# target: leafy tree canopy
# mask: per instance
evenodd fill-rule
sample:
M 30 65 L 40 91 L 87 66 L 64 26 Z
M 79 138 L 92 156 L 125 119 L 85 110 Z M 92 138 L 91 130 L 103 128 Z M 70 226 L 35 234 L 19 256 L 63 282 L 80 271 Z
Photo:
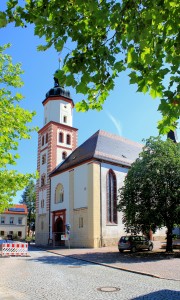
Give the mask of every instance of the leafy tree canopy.
M 22 82 L 20 76 L 22 74 L 21 65 L 19 64 L 14 65 L 10 56 L 3 52 L 11 45 L 7 45 L 0 47 L 0 213 L 11 204 L 13 196 L 15 196 L 17 191 L 23 189 L 27 184 L 32 175 L 27 173 L 26 175 L 19 173 L 15 170 L 11 170 L 10 168 L 12 165 L 16 165 L 16 161 L 19 157 L 18 152 L 17 154 L 19 140 L 24 139 L 30 139 L 30 133 L 33 129 L 26 125 L 31 122 L 33 117 L 35 113 L 33 111 L 32 113 L 20 107 L 19 104 L 23 97 L 19 92 L 12 94 L 16 87 L 17 88 L 21 87 L 23 83 Z
M 180 146 L 169 139 L 167 141 L 163 141 L 159 138 L 152 138 L 152 137 L 147 140 L 142 152 L 140 153 L 139 157 L 133 164 L 126 177 L 124 186 L 119 191 L 119 203 L 118 207 L 122 211 L 124 216 L 123 221 L 127 229 L 134 228 L 137 232 L 142 231 L 144 232 L 147 228 L 154 230 L 165 226 L 167 227 L 167 251 L 172 250 L 172 230 L 174 226 L 180 222 Z
M 129 70 L 130 83 L 138 86 L 137 92 L 149 93 L 154 98 L 160 98 L 159 110 L 162 114 L 162 119 L 158 125 L 160 133 L 167 133 L 170 129 L 174 129 L 180 116 L 179 75 L 179 46 L 180 42 L 179 33 L 179 26 L 180 4 L 179 0 L 158 0 L 154 1 L 148 0 L 90 0 L 86 1 L 78 0 L 28 0 L 24 2 L 16 0 L 8 0 L 7 5 L 7 11 L 0 11 L 0 27 L 6 26 L 10 22 L 15 22 L 15 26 L 25 26 L 29 23 L 35 23 L 35 34 L 46 39 L 46 44 L 39 46 L 39 50 L 45 50 L 53 45 L 58 52 L 65 51 L 66 55 L 62 69 L 56 74 L 61 85 L 72 86 L 80 93 L 88 96 L 76 105 L 77 110 L 85 111 L 89 109 L 95 109 L 100 110 L 110 91 L 114 88 L 115 80 L 119 73 L 127 69 Z
M 36 204 L 36 189 L 35 184 L 33 180 L 30 180 L 24 191 L 22 195 L 22 200 L 19 202 L 22 204 L 26 204 L 28 209 L 28 218 L 27 222 L 28 228 L 28 237 L 29 235 L 30 229 L 33 229 L 34 232 L 35 228 L 35 222 Z

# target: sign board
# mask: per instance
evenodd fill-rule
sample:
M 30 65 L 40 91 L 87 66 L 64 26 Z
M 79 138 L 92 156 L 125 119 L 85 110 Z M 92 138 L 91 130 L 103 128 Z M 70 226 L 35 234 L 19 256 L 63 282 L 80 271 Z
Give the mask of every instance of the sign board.
M 61 235 L 61 240 L 68 240 L 68 236 L 66 235 Z

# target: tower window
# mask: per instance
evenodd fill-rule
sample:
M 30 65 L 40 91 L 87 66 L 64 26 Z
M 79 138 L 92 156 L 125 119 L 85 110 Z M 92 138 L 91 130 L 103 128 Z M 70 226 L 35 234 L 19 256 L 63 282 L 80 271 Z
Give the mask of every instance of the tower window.
M 46 162 L 46 154 L 42 155 L 42 164 L 45 164 Z
M 66 151 L 65 153 L 64 151 L 62 154 L 62 159 L 66 159 L 67 155 Z
M 42 199 L 41 202 L 41 208 L 44 208 L 44 199 Z
M 71 136 L 68 134 L 67 133 L 66 142 L 69 146 L 71 143 Z
M 67 116 L 63 116 L 63 122 L 66 123 L 67 123 Z
M 41 186 L 44 186 L 45 184 L 45 174 L 41 176 Z
M 44 144 L 44 136 L 42 136 L 42 147 Z
M 46 133 L 46 143 L 48 143 L 48 133 Z
M 59 135 L 59 142 L 62 143 L 64 142 L 64 136 L 62 132 L 60 132 Z

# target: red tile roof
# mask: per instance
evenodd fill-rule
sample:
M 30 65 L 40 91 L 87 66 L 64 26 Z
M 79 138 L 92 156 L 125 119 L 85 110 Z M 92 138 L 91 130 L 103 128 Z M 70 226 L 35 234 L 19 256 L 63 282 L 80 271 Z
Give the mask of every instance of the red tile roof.
M 16 204 L 14 205 L 6 210 L 5 210 L 4 214 L 19 214 L 21 215 L 28 214 L 28 210 L 26 205 L 24 204 Z

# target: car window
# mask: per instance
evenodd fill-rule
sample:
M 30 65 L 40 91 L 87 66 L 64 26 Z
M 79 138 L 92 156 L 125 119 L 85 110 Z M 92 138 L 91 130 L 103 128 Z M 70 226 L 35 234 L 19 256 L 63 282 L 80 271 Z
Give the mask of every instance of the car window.
M 120 242 L 127 243 L 125 242 L 129 241 L 129 237 L 128 237 L 124 236 L 126 237 L 121 237 Z

